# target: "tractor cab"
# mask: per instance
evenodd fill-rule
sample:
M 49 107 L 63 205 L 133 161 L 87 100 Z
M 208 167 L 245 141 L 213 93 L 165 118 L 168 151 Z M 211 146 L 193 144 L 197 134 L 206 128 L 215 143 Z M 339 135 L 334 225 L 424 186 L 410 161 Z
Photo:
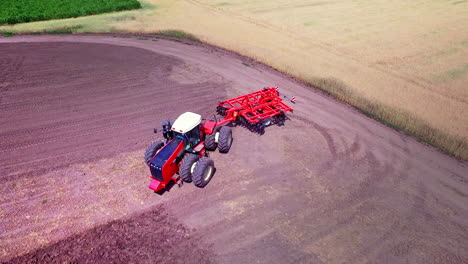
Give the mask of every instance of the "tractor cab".
M 188 150 L 193 148 L 199 144 L 202 140 L 201 130 L 200 126 L 201 126 L 202 117 L 200 115 L 190 112 L 186 112 L 178 117 L 174 123 L 171 129 L 174 133 L 175 138 L 179 139 L 184 141 L 185 149 Z

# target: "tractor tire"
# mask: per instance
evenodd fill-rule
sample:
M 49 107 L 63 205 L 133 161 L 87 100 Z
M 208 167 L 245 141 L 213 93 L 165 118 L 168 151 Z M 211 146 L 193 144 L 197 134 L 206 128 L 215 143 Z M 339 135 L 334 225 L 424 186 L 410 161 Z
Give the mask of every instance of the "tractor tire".
M 206 186 L 211 179 L 215 171 L 214 165 L 214 161 L 210 158 L 206 157 L 202 157 L 197 163 L 193 172 L 192 177 L 194 185 L 200 188 L 202 188 Z
M 218 144 L 218 148 L 220 153 L 228 153 L 231 147 L 232 141 L 232 132 L 231 128 L 226 126 L 222 126 L 219 131 Z
M 213 151 L 216 150 L 217 146 L 215 139 L 216 132 L 217 130 L 215 129 L 212 134 L 208 134 L 205 136 L 205 140 L 204 145 L 205 145 L 205 149 L 209 151 Z
M 158 150 L 162 148 L 164 146 L 164 142 L 162 141 L 152 141 L 148 146 L 145 152 L 144 159 L 146 164 L 148 165 L 150 161 L 154 156 Z
M 199 160 L 199 156 L 195 154 L 191 154 L 189 153 L 185 155 L 186 156 L 182 159 L 181 164 L 179 170 L 179 175 L 183 181 L 188 183 L 192 182 L 192 168 L 195 163 Z

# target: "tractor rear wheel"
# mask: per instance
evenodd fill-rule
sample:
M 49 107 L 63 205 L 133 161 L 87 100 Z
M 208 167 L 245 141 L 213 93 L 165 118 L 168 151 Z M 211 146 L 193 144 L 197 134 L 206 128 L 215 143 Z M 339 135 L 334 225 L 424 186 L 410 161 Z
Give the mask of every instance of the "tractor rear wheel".
M 211 179 L 215 171 L 214 165 L 214 161 L 210 158 L 206 157 L 203 157 L 196 163 L 195 168 L 192 175 L 193 182 L 195 186 L 202 188 L 206 186 Z
M 186 154 L 184 158 L 182 159 L 181 164 L 179 170 L 179 174 L 181 178 L 183 181 L 188 183 L 192 182 L 192 176 L 196 162 L 199 160 L 199 156 L 195 154 L 189 154 L 191 153 L 187 154 Z
M 219 131 L 218 144 L 219 152 L 222 153 L 228 153 L 230 149 L 232 142 L 232 132 L 231 128 L 226 126 L 222 126 Z
M 158 150 L 162 148 L 164 146 L 164 142 L 162 141 L 152 141 L 148 146 L 145 152 L 144 158 L 147 165 L 154 156 Z
M 217 129 L 216 127 L 212 134 L 208 134 L 205 136 L 205 140 L 204 145 L 205 145 L 205 149 L 209 151 L 215 151 L 217 146 L 216 139 L 215 135 L 216 136 Z

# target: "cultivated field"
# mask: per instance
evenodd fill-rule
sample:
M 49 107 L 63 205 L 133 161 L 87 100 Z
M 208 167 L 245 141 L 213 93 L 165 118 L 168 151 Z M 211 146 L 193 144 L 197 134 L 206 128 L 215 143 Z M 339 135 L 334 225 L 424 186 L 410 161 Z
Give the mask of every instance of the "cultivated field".
M 194 34 L 202 40 L 245 54 L 325 89 L 393 126 L 403 129 L 464 159 L 468 159 L 468 105 L 468 29 L 468 1 L 428 1 L 424 0 L 408 1 L 310 1 L 300 0 L 292 1 L 266 0 L 254 1 L 160 0 L 146 0 L 141 2 L 144 8 L 140 10 L 58 21 L 40 22 L 0 28 L 0 30 L 25 32 L 30 31 L 54 30 L 67 28 L 77 32 L 104 32 L 113 31 L 154 32 L 164 29 L 180 29 Z
M 285 75 L 243 57 L 202 44 L 185 44 L 147 36 L 117 35 L 104 36 L 42 35 L 0 38 L 0 166 L 0 262 L 15 263 L 253 263 L 319 263 L 468 263 L 468 190 L 468 166 L 381 124 L 346 105 Z M 233 127 L 234 140 L 230 153 L 209 152 L 218 170 L 204 190 L 187 183 L 160 196 L 147 189 L 149 170 L 142 160 L 146 143 L 162 137 L 151 132 L 163 119 L 176 117 L 184 111 L 193 111 L 209 117 L 214 113 L 216 101 L 248 93 L 267 82 L 275 82 L 287 95 L 296 92 L 302 95 L 285 125 L 268 127 L 264 135 L 253 134 L 243 127 Z

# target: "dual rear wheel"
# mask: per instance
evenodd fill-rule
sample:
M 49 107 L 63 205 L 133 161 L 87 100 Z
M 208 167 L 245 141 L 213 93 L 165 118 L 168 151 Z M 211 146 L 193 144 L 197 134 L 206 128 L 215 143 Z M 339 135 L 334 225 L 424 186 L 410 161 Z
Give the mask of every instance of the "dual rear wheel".
M 230 127 L 224 126 L 220 126 L 222 127 L 217 127 L 212 134 L 208 135 L 206 135 L 205 140 L 205 148 L 210 151 L 214 151 L 218 147 L 220 153 L 228 153 L 232 144 L 233 139 L 232 136 L 232 130 Z
M 179 169 L 179 174 L 182 180 L 188 183 L 193 182 L 195 186 L 202 188 L 206 186 L 211 179 L 215 171 L 214 162 L 210 157 L 204 157 L 200 158 L 198 155 L 189 153 L 186 154 L 181 162 Z M 213 133 L 205 136 L 205 146 L 206 150 L 213 151 L 218 147 L 220 153 L 228 153 L 232 144 L 232 131 L 230 127 L 224 126 L 216 127 Z
M 181 163 L 179 170 L 179 174 L 182 180 L 189 183 L 193 181 L 194 185 L 201 188 L 205 187 L 211 179 L 215 171 L 214 162 L 211 158 L 205 157 L 200 158 L 197 154 L 186 154 Z

